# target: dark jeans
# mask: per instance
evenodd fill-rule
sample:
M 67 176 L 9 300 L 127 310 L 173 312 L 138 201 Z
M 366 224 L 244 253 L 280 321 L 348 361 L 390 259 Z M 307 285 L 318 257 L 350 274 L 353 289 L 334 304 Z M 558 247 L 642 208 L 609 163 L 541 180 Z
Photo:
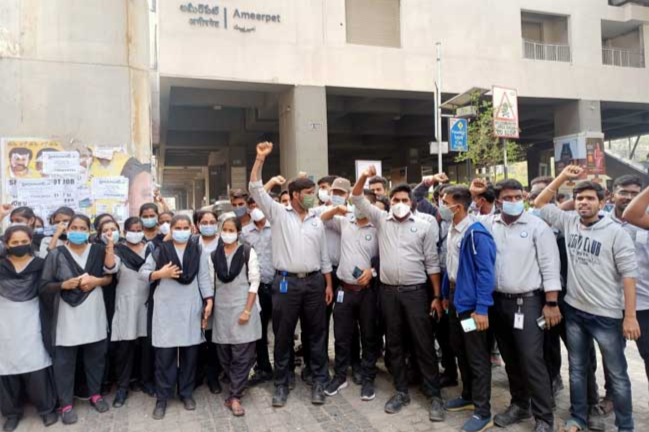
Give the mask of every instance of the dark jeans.
M 248 380 L 249 373 L 255 363 L 256 355 L 256 342 L 239 344 L 216 344 L 217 351 L 220 363 L 230 380 L 230 394 L 228 399 L 234 398 L 241 399 Z
M 155 373 L 156 387 L 156 393 L 158 401 L 166 401 L 173 397 L 173 389 L 177 385 L 179 395 L 181 399 L 188 399 L 192 397 L 195 386 L 195 378 L 199 345 L 175 348 L 160 348 L 156 347 L 155 351 L 156 363 Z M 177 365 L 179 360 L 179 368 Z
M 607 366 L 611 383 L 614 408 L 616 417 L 615 423 L 619 430 L 629 431 L 634 429 L 631 388 L 624 351 L 625 343 L 622 332 L 622 320 L 594 315 L 575 309 L 566 303 L 566 323 L 570 372 L 570 384 L 571 416 L 584 430 L 587 426 L 588 408 L 586 377 L 589 365 L 589 348 L 593 338 L 597 343 Z
M 386 328 L 387 349 L 391 360 L 391 369 L 395 387 L 398 392 L 408 393 L 408 383 L 403 334 L 409 334 L 412 345 L 421 374 L 423 388 L 430 392 L 433 397 L 441 397 L 438 364 L 434 344 L 434 333 L 430 315 L 430 301 L 424 285 L 419 289 L 412 291 L 402 291 L 397 287 L 381 285 L 380 290 L 382 313 Z
M 88 395 L 95 396 L 100 394 L 103 375 L 106 362 L 106 354 L 108 345 L 106 339 L 93 343 L 84 345 L 67 347 L 61 346 L 55 346 L 54 351 L 53 367 L 55 386 L 60 408 L 72 405 L 75 385 L 75 374 L 77 355 L 80 352 L 83 357 L 83 363 L 86 381 L 89 390 Z
M 25 400 L 30 400 L 37 410 L 40 415 L 46 415 L 54 411 L 56 404 L 56 396 L 54 390 L 52 375 L 52 369 L 49 367 L 38 371 L 17 375 L 10 375 L 0 376 L 0 411 L 4 417 L 23 417 Z
M 491 345 L 488 331 L 474 331 L 465 333 L 460 322 L 470 317 L 473 311 L 469 311 L 458 314 L 451 300 L 448 314 L 451 345 L 457 358 L 463 385 L 463 389 L 461 395 L 463 399 L 473 401 L 476 414 L 484 418 L 491 417 L 491 407 L 490 403 L 491 393 Z M 454 298 L 453 291 L 450 297 Z
M 456 358 L 451 345 L 450 334 L 450 322 L 448 314 L 443 314 L 437 325 L 436 338 L 439 344 L 442 355 L 442 361 L 441 363 L 444 369 L 442 376 L 443 375 L 453 380 L 457 380 L 458 372 Z
M 307 330 L 309 343 L 305 350 L 309 352 L 309 363 L 313 376 L 314 382 L 324 385 L 328 382 L 328 373 L 326 335 L 326 308 L 324 279 L 320 272 L 305 278 L 276 276 L 273 282 L 272 298 L 273 302 L 273 329 L 275 337 L 274 357 L 275 365 L 275 386 L 288 386 L 289 380 L 289 374 L 290 352 L 293 348 L 293 339 L 298 319 L 302 322 L 303 329 Z M 285 279 L 288 286 L 286 293 L 280 293 L 280 282 Z
M 641 332 L 641 336 L 636 342 L 639 352 L 644 362 L 645 366 L 645 370 L 647 378 L 649 379 L 649 310 L 644 310 L 640 311 L 637 311 L 637 317 L 640 327 Z
M 364 381 L 374 381 L 376 374 L 376 364 L 379 354 L 378 331 L 378 324 L 377 320 L 378 312 L 376 297 L 376 293 L 372 287 L 357 291 L 340 288 L 344 293 L 342 302 L 337 301 L 338 293 L 334 296 L 335 304 L 333 315 L 334 319 L 335 353 L 335 376 L 345 379 L 352 360 L 353 340 L 355 331 L 360 325 L 360 333 L 362 344 L 362 353 L 361 372 Z
M 258 296 L 261 308 L 260 314 L 262 329 L 262 337 L 256 342 L 257 362 L 255 369 L 257 371 L 272 373 L 273 369 L 270 360 L 268 344 L 268 326 L 272 317 L 272 285 L 261 283 L 258 292 Z
M 553 426 L 552 397 L 551 382 L 544 359 L 543 347 L 544 343 L 544 331 L 537 326 L 536 319 L 542 315 L 544 300 L 542 292 L 533 297 L 521 298 L 520 312 L 524 315 L 524 322 L 523 329 L 514 329 L 514 322 L 515 315 L 519 309 L 517 299 L 504 297 L 494 292 L 494 304 L 489 313 L 491 327 L 497 340 L 501 355 L 505 364 L 512 399 L 512 403 L 526 410 L 529 410 L 531 400 L 532 412 L 536 420 L 541 420 L 548 424 Z

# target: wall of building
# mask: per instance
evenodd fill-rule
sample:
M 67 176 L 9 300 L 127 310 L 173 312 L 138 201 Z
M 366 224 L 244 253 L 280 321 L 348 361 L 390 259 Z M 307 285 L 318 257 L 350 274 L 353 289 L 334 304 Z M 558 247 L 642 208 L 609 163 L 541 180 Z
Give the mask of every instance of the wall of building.
M 633 5 L 610 7 L 607 0 L 504 0 L 492 1 L 456 0 L 410 0 L 401 2 L 401 49 L 347 44 L 346 38 L 345 0 L 205 0 L 211 7 L 218 6 L 220 14 L 210 16 L 180 11 L 186 0 L 166 0 L 160 3 L 159 19 L 160 41 L 159 69 L 161 76 L 320 86 L 426 91 L 434 90 L 435 42 L 442 41 L 444 57 L 444 92 L 462 92 L 472 86 L 488 87 L 497 84 L 518 88 L 522 96 L 638 102 L 649 102 L 649 75 L 646 69 L 616 68 L 602 66 L 601 43 L 601 20 L 624 21 L 634 19 L 649 23 L 649 9 Z M 572 47 L 573 63 L 524 60 L 522 56 L 521 10 L 533 12 L 569 16 L 569 38 Z M 280 16 L 279 20 L 266 22 L 233 18 L 235 10 Z M 219 27 L 191 25 L 189 20 L 200 18 L 219 20 Z M 611 86 L 611 82 L 624 82 L 625 86 Z M 224 28 L 224 13 L 228 18 L 228 29 Z

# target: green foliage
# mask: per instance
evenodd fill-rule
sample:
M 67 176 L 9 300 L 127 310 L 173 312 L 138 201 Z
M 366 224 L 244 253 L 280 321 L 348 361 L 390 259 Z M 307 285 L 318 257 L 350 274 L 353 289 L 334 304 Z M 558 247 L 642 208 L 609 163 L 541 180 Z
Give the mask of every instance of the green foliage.
M 474 168 L 479 169 L 503 164 L 503 141 L 494 136 L 493 119 L 493 107 L 490 99 L 481 99 L 479 92 L 472 95 L 471 101 L 471 105 L 477 107 L 477 117 L 469 121 L 468 132 L 468 151 L 460 153 L 454 161 L 459 162 L 470 160 Z M 526 152 L 526 147 L 514 141 L 508 140 L 503 140 L 507 147 L 508 163 L 518 162 L 525 159 Z

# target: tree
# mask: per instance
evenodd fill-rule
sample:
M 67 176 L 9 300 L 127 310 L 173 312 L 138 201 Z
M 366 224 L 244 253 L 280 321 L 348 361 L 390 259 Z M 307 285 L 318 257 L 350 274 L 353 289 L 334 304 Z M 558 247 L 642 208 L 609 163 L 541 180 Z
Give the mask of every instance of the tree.
M 479 92 L 474 92 L 471 97 L 471 105 L 476 107 L 477 114 L 476 118 L 469 122 L 468 131 L 468 151 L 460 153 L 454 161 L 459 162 L 470 160 L 474 168 L 483 168 L 492 167 L 504 164 L 503 149 L 503 141 L 494 136 L 493 119 L 493 107 L 491 101 L 487 99 L 482 99 Z M 510 140 L 503 140 L 507 147 L 508 163 L 517 162 L 523 160 L 526 154 L 526 146 Z

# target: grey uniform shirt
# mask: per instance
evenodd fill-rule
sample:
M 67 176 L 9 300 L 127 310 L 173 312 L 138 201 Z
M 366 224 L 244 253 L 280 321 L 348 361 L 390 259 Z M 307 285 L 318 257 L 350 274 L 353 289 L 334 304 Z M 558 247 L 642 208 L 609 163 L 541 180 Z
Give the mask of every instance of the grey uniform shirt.
M 511 225 L 507 225 L 502 219 L 502 214 L 491 215 L 478 217 L 479 221 L 490 231 L 494 239 L 497 251 L 495 272 L 496 276 L 496 291 L 511 294 L 520 294 L 542 289 L 547 292 L 554 291 L 561 291 L 560 266 L 559 252 L 555 236 L 551 228 L 541 219 L 525 212 Z
M 637 264 L 636 294 L 637 299 L 636 304 L 637 311 L 645 310 L 649 310 L 649 231 L 638 227 L 618 219 L 613 211 L 610 218 L 616 223 L 623 227 L 629 235 L 634 243 L 635 247 Z
M 457 278 L 457 274 L 459 269 L 460 247 L 466 231 L 475 221 L 475 217 L 472 215 L 467 215 L 460 223 L 451 225 L 448 232 L 447 241 L 446 269 L 448 277 L 451 282 L 455 282 Z
M 353 203 L 372 223 L 377 229 L 379 244 L 379 251 L 381 259 L 380 279 L 383 284 L 399 286 L 404 286 L 424 284 L 430 275 L 440 273 L 440 267 L 437 249 L 438 229 L 437 223 L 429 223 L 410 214 L 403 222 L 397 221 L 390 213 L 380 210 L 374 206 L 363 196 L 352 196 Z
M 294 209 L 274 201 L 264 189 L 261 181 L 249 183 L 250 193 L 271 224 L 272 242 L 272 262 L 275 269 L 292 273 L 307 273 L 320 270 L 323 274 L 331 273 L 332 268 L 327 249 L 324 225 L 319 217 L 311 209 L 303 221 Z
M 329 258 L 333 267 L 339 266 L 341 254 L 341 238 L 340 234 L 336 231 L 330 228 L 325 224 L 325 233 Z M 314 209 L 315 214 L 319 217 L 326 211 L 331 209 L 334 206 L 319 206 Z M 353 217 L 353 213 L 348 212 L 346 217 L 351 220 Z
M 378 254 L 378 241 L 376 228 L 369 222 L 361 227 L 355 220 L 351 221 L 346 217 L 337 215 L 325 223 L 326 226 L 340 235 L 341 239 L 341 254 L 340 263 L 337 272 L 337 277 L 342 281 L 351 285 L 358 285 L 357 279 L 353 276 L 354 268 L 357 267 L 362 270 L 366 270 L 372 268 L 371 262 Z
M 276 271 L 273 266 L 272 257 L 272 232 L 270 223 L 267 220 L 263 228 L 259 229 L 255 223 L 251 223 L 242 229 L 241 240 L 252 247 L 255 251 L 257 255 L 261 274 L 261 283 L 266 284 L 271 284 L 274 278 Z

